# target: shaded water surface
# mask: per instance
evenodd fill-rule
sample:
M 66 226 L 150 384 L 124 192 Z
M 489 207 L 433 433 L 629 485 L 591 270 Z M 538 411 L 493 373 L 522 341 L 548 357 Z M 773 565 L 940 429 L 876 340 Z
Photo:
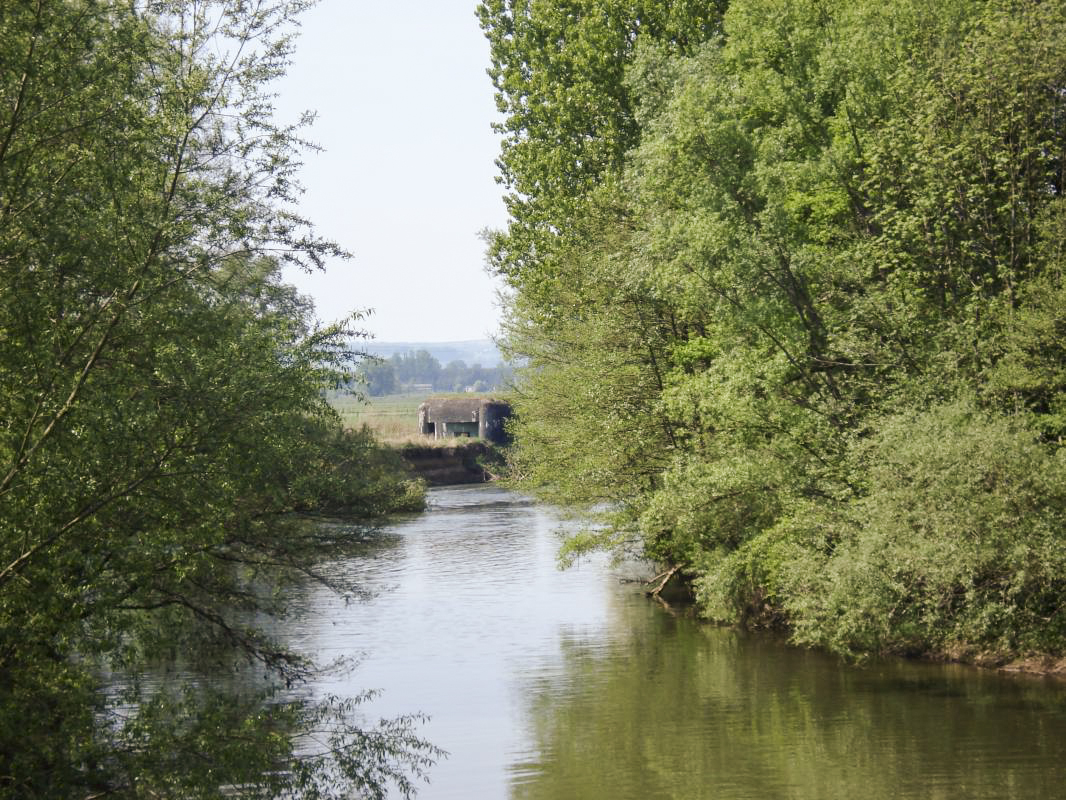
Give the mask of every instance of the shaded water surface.
M 636 566 L 612 568 L 599 558 L 560 573 L 555 565 L 557 519 L 519 496 L 491 487 L 434 489 L 428 513 L 398 521 L 369 544 L 365 556 L 337 565 L 380 594 L 369 602 L 346 605 L 326 593 L 304 598 L 308 612 L 291 622 L 290 636 L 325 659 L 364 654 L 358 669 L 329 679 L 319 690 L 350 694 L 369 687 L 383 690 L 368 714 L 386 716 L 422 710 L 433 718 L 420 732 L 451 755 L 433 770 L 420 798 L 740 799 L 809 798 L 1066 798 L 1066 685 L 1029 678 L 1006 677 L 959 667 L 891 662 L 859 668 L 761 636 L 746 636 L 671 614 L 643 597 L 639 587 L 619 580 L 641 574 Z

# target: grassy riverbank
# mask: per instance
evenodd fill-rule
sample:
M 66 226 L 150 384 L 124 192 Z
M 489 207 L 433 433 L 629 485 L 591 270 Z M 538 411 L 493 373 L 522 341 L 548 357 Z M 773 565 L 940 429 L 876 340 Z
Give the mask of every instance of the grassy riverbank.
M 428 444 L 433 438 L 418 434 L 417 421 L 418 407 L 428 396 L 424 393 L 399 394 L 362 399 L 352 395 L 336 393 L 329 397 L 329 401 L 341 417 L 343 426 L 354 429 L 366 425 L 382 443 L 397 446 L 407 443 Z

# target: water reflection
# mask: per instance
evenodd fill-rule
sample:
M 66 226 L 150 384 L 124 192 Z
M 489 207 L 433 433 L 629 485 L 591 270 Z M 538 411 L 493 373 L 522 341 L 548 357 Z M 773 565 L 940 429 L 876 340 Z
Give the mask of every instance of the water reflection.
M 1066 701 L 1063 689 L 1040 681 L 1007 679 L 970 670 L 893 662 L 860 669 L 845 666 L 822 654 L 797 650 L 766 637 L 751 637 L 664 616 L 624 598 L 614 605 L 639 634 L 606 650 L 594 643 L 572 642 L 564 649 L 566 683 L 533 680 L 527 685 L 533 746 L 529 755 L 512 768 L 512 798 L 1053 798 L 1066 796 Z
M 452 755 L 433 771 L 424 798 L 832 798 L 1066 798 L 1066 689 L 1058 684 L 1002 677 L 961 668 L 891 662 L 854 669 L 822 654 L 797 650 L 769 637 L 746 636 L 666 613 L 617 577 L 634 573 L 632 565 L 613 571 L 599 558 L 562 573 L 555 568 L 557 518 L 521 498 L 492 487 L 435 490 L 430 512 L 402 520 L 370 544 L 366 554 L 336 566 L 379 594 L 368 603 L 347 603 L 312 588 L 304 601 L 316 611 L 293 620 L 290 634 L 323 657 L 364 655 L 356 671 L 328 679 L 318 690 L 348 695 L 364 687 L 385 690 L 369 711 L 382 717 L 419 710 L 433 717 L 422 733 Z

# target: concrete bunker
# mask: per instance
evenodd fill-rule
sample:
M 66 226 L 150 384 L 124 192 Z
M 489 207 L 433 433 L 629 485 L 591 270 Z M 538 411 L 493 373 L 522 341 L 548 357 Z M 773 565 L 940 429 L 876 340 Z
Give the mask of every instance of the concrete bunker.
M 477 438 L 496 444 L 506 444 L 509 440 L 504 424 L 511 415 L 511 405 L 503 400 L 475 397 L 446 398 L 430 398 L 420 405 L 418 411 L 418 429 L 420 434 L 432 436 L 436 439 L 453 438 Z

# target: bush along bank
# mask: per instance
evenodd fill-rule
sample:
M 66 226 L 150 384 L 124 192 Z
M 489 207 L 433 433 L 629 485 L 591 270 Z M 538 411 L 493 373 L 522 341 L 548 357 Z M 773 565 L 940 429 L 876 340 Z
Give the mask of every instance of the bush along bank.
M 997 667 L 1028 658 L 1027 669 L 1061 669 L 1062 640 L 1066 635 L 1062 611 L 1066 562 L 1063 534 L 1066 524 L 1066 452 L 1050 450 L 1016 421 L 979 412 L 972 403 L 957 402 L 883 420 L 876 435 L 854 448 L 855 471 L 869 482 L 863 494 L 835 505 L 800 501 L 773 526 L 752 536 L 733 550 L 703 553 L 695 586 L 703 611 L 714 620 L 787 625 L 797 642 L 822 646 L 853 657 L 873 652 L 967 661 Z

